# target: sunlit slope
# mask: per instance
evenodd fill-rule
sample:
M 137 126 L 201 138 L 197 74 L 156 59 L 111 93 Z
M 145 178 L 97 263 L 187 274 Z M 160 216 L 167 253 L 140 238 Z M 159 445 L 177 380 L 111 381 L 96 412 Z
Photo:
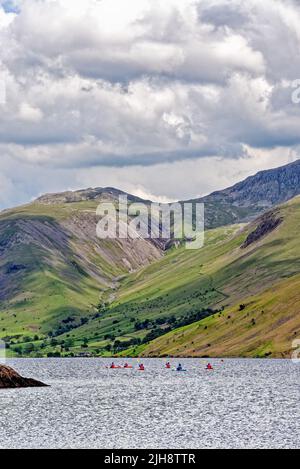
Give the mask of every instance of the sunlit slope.
M 65 355 L 86 352 L 98 355 L 179 355 L 278 356 L 287 354 L 291 347 L 291 339 L 296 336 L 298 327 L 297 294 L 300 271 L 300 250 L 298 240 L 298 229 L 300 225 L 300 199 L 296 198 L 283 206 L 274 209 L 248 225 L 236 225 L 207 231 L 204 248 L 190 252 L 183 246 L 167 251 L 163 257 L 158 248 L 146 240 L 139 243 L 127 241 L 100 241 L 96 236 L 95 201 L 83 201 L 76 203 L 34 204 L 0 215 L 0 268 L 1 282 L 0 321 L 2 338 L 11 338 L 11 353 L 28 354 L 28 340 L 34 348 L 33 354 L 44 355 L 52 351 Z
M 152 342 L 140 350 L 141 355 L 148 356 L 187 356 L 210 357 L 290 357 L 293 347 L 293 341 L 300 337 L 300 276 L 291 279 L 280 282 L 260 295 L 246 298 L 242 308 L 238 304 L 208 318 L 185 327 L 180 328 Z
M 195 251 L 188 251 L 183 247 L 167 252 L 163 258 L 154 262 L 150 265 L 121 279 L 118 286 L 114 291 L 108 290 L 102 299 L 112 301 L 101 313 L 100 317 L 73 331 L 71 335 L 73 339 L 81 340 L 85 337 L 91 337 L 95 347 L 103 346 L 103 340 L 109 334 L 113 335 L 114 339 L 126 341 L 136 337 L 143 338 L 156 328 L 155 323 L 161 323 L 159 328 L 163 333 L 167 322 L 174 318 L 192 318 L 193 314 L 203 311 L 203 315 L 212 314 L 209 310 L 212 306 L 219 307 L 227 298 L 226 294 L 215 289 L 211 275 L 211 264 L 215 258 L 223 258 L 226 254 L 238 248 L 245 238 L 245 234 L 241 232 L 241 226 L 221 228 L 207 232 L 205 248 Z M 143 327 L 145 321 L 150 323 Z M 140 323 L 140 327 L 136 327 L 136 323 Z M 108 345 L 109 341 L 104 344 Z
M 74 338 L 93 337 L 92 344 L 102 348 L 104 339 L 108 334 L 112 334 L 111 347 L 115 341 L 126 341 L 138 338 L 142 340 L 142 348 L 132 348 L 126 353 L 137 354 L 143 350 L 146 341 L 153 335 L 157 337 L 179 325 L 186 325 L 237 304 L 241 304 L 247 298 L 258 295 L 287 277 L 292 277 L 300 272 L 297 227 L 300 221 L 300 201 L 296 198 L 293 202 L 270 212 L 249 225 L 220 228 L 206 232 L 205 246 L 201 250 L 189 251 L 182 247 L 169 252 L 165 257 L 140 271 L 125 278 L 115 292 L 111 304 L 96 321 L 92 321 L 75 331 Z
M 247 227 L 247 232 L 252 243 L 246 247 L 235 249 L 230 253 L 216 260 L 209 267 L 216 272 L 212 276 L 212 280 L 217 290 L 228 296 L 224 311 L 191 325 L 178 329 L 154 341 L 140 352 L 146 355 L 227 356 L 285 356 L 291 353 L 293 340 L 300 336 L 300 295 L 299 291 L 300 279 L 300 249 L 298 235 L 300 223 L 300 199 L 296 198 L 273 212 L 275 219 L 281 222 L 277 227 L 263 234 L 267 226 L 260 221 Z
M 300 272 L 300 250 L 298 240 L 298 227 L 300 223 L 300 199 L 298 198 L 279 209 L 275 209 L 267 215 L 244 227 L 236 225 L 230 228 L 217 229 L 206 233 L 206 240 L 204 248 L 200 250 L 188 251 L 183 248 L 174 251 L 158 262 L 125 279 L 117 294 L 117 299 L 113 307 L 128 306 L 138 302 L 140 306 L 147 305 L 157 301 L 172 308 L 181 299 L 184 307 L 185 302 L 193 302 L 192 294 L 202 296 L 206 306 L 212 306 L 232 304 L 237 300 L 262 291 L 269 285 L 277 282 L 281 279 L 295 275 Z M 278 226 L 273 226 L 273 219 L 279 222 Z M 251 243 L 247 247 L 245 243 L 248 237 Z M 210 298 L 207 302 L 204 297 L 209 294 Z M 254 233 L 254 241 L 251 240 Z

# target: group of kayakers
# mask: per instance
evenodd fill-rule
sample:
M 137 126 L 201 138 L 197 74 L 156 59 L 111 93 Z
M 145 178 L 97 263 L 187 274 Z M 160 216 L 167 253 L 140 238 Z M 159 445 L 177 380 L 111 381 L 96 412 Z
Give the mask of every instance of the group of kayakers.
M 113 361 L 111 365 L 109 368 L 112 369 L 133 369 L 133 366 L 132 366 L 127 363 L 123 366 L 116 365 Z M 183 367 L 181 363 L 180 362 L 176 368 L 176 371 L 180 372 L 182 371 L 186 371 Z M 206 367 L 206 370 L 211 371 L 215 370 L 214 369 L 211 363 L 208 363 Z M 138 370 L 141 371 L 145 371 L 145 367 L 142 363 L 138 365 Z M 165 366 L 166 369 L 171 369 L 171 363 L 169 362 L 167 362 Z
M 116 365 L 113 361 L 109 368 L 112 369 L 133 369 L 133 366 L 132 366 L 127 363 L 123 366 Z M 138 367 L 139 371 L 145 371 L 145 368 L 143 364 L 139 364 Z

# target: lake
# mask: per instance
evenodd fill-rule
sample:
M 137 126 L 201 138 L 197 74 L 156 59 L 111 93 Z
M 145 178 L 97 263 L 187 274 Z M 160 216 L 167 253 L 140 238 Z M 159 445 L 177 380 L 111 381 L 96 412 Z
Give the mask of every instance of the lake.
M 164 368 L 165 360 L 156 359 L 142 360 L 146 368 L 145 373 L 134 370 L 110 370 L 105 368 L 112 361 L 103 359 L 21 359 L 7 362 L 24 376 L 41 380 L 52 386 L 48 388 L 8 390 L 0 390 L 0 448 L 98 448 L 113 449 L 117 448 L 172 449 L 217 448 L 300 448 L 300 423 L 299 389 L 300 366 L 288 360 L 224 360 L 211 360 L 215 368 L 214 372 L 205 371 L 207 360 L 195 359 L 180 360 L 187 372 L 179 373 Z M 129 360 L 136 368 L 138 360 Z M 179 360 L 172 361 L 175 366 Z

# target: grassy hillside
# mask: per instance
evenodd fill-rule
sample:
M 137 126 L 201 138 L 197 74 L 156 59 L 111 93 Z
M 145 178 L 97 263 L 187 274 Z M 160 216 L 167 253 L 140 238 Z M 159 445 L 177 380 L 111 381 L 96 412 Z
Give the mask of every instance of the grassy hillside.
M 120 283 L 112 296 L 108 290 L 107 294 L 113 301 L 108 307 L 102 310 L 100 316 L 81 327 L 71 333 L 71 338 L 79 343 L 85 338 L 92 337 L 92 347 L 97 348 L 108 347 L 108 352 L 111 352 L 110 346 L 117 340 L 126 342 L 137 339 L 142 340 L 154 331 L 163 333 L 168 327 L 174 327 L 176 321 L 185 319 L 191 322 L 195 315 L 201 314 L 203 318 L 213 312 L 208 308 L 223 302 L 226 297 L 223 293 L 214 289 L 209 271 L 209 264 L 214 257 L 234 248 L 243 238 L 233 238 L 233 234 L 241 229 L 236 226 L 232 228 L 214 230 L 208 233 L 206 245 L 204 249 L 192 252 L 183 248 L 175 249 L 166 253 L 164 258 L 137 272 L 126 276 Z M 226 238 L 228 244 L 223 244 Z
M 96 236 L 95 208 L 99 201 L 87 200 L 69 203 L 59 200 L 54 204 L 36 203 L 0 214 L 0 335 L 9 345 L 11 355 L 34 355 L 61 354 L 65 356 L 87 352 L 98 356 L 116 355 L 253 356 L 285 356 L 291 351 L 292 341 L 300 330 L 297 293 L 300 269 L 300 250 L 298 246 L 298 227 L 300 223 L 300 197 L 246 225 L 234 225 L 207 231 L 205 245 L 202 250 L 188 251 L 183 247 L 173 248 L 162 256 L 160 249 L 147 241 L 100 241 Z
M 224 265 L 221 259 L 220 268 L 215 272 L 214 281 L 223 292 L 229 295 L 227 302 L 228 306 L 222 311 L 194 324 L 179 328 L 145 346 L 141 347 L 139 353 L 144 355 L 155 356 L 173 355 L 178 356 L 258 356 L 290 356 L 293 340 L 300 337 L 300 295 L 299 291 L 300 279 L 300 250 L 298 242 L 298 228 L 300 224 L 300 199 L 296 198 L 276 211 L 276 217 L 282 221 L 277 228 L 246 247 L 232 252 Z M 253 237 L 249 233 L 258 233 L 261 220 L 246 228 L 250 241 Z
M 99 200 L 74 203 L 48 204 L 35 203 L 9 211 L 1 212 L 0 218 L 0 337 L 8 343 L 15 343 L 17 348 L 32 348 L 31 344 L 63 333 L 71 329 L 75 329 L 98 315 L 99 306 L 102 302 L 102 297 L 107 290 L 114 291 L 118 284 L 118 280 L 128 273 L 161 257 L 161 252 L 147 241 L 119 241 L 99 240 L 96 235 L 96 210 Z
M 242 305 L 237 304 L 226 309 L 222 312 L 188 326 L 180 328 L 140 348 L 139 354 L 145 356 L 163 356 L 238 357 L 290 357 L 293 341 L 300 336 L 300 317 L 299 313 L 300 303 L 300 275 L 294 278 L 280 282 L 260 295 L 248 297 Z
M 170 252 L 161 260 L 126 278 L 122 281 L 111 306 L 97 319 L 77 330 L 73 338 L 94 336 L 90 346 L 100 349 L 107 347 L 109 352 L 124 355 L 182 355 L 191 356 L 216 355 L 279 356 L 286 355 L 291 351 L 292 341 L 300 330 L 300 320 L 297 311 L 297 294 L 295 290 L 299 282 L 300 262 L 300 250 L 298 244 L 298 227 L 300 223 L 300 198 L 295 199 L 247 226 L 237 226 L 208 231 L 205 247 L 199 251 L 187 251 L 183 248 Z M 126 349 L 132 340 L 133 346 Z

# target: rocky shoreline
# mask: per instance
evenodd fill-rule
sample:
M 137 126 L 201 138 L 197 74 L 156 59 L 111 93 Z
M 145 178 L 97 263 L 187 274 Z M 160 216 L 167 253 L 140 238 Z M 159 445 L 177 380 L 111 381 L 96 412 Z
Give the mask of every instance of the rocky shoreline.
M 0 365 L 0 389 L 24 388 L 35 387 L 46 387 L 47 385 L 43 383 L 33 379 L 25 378 L 18 374 L 15 370 L 5 365 Z

